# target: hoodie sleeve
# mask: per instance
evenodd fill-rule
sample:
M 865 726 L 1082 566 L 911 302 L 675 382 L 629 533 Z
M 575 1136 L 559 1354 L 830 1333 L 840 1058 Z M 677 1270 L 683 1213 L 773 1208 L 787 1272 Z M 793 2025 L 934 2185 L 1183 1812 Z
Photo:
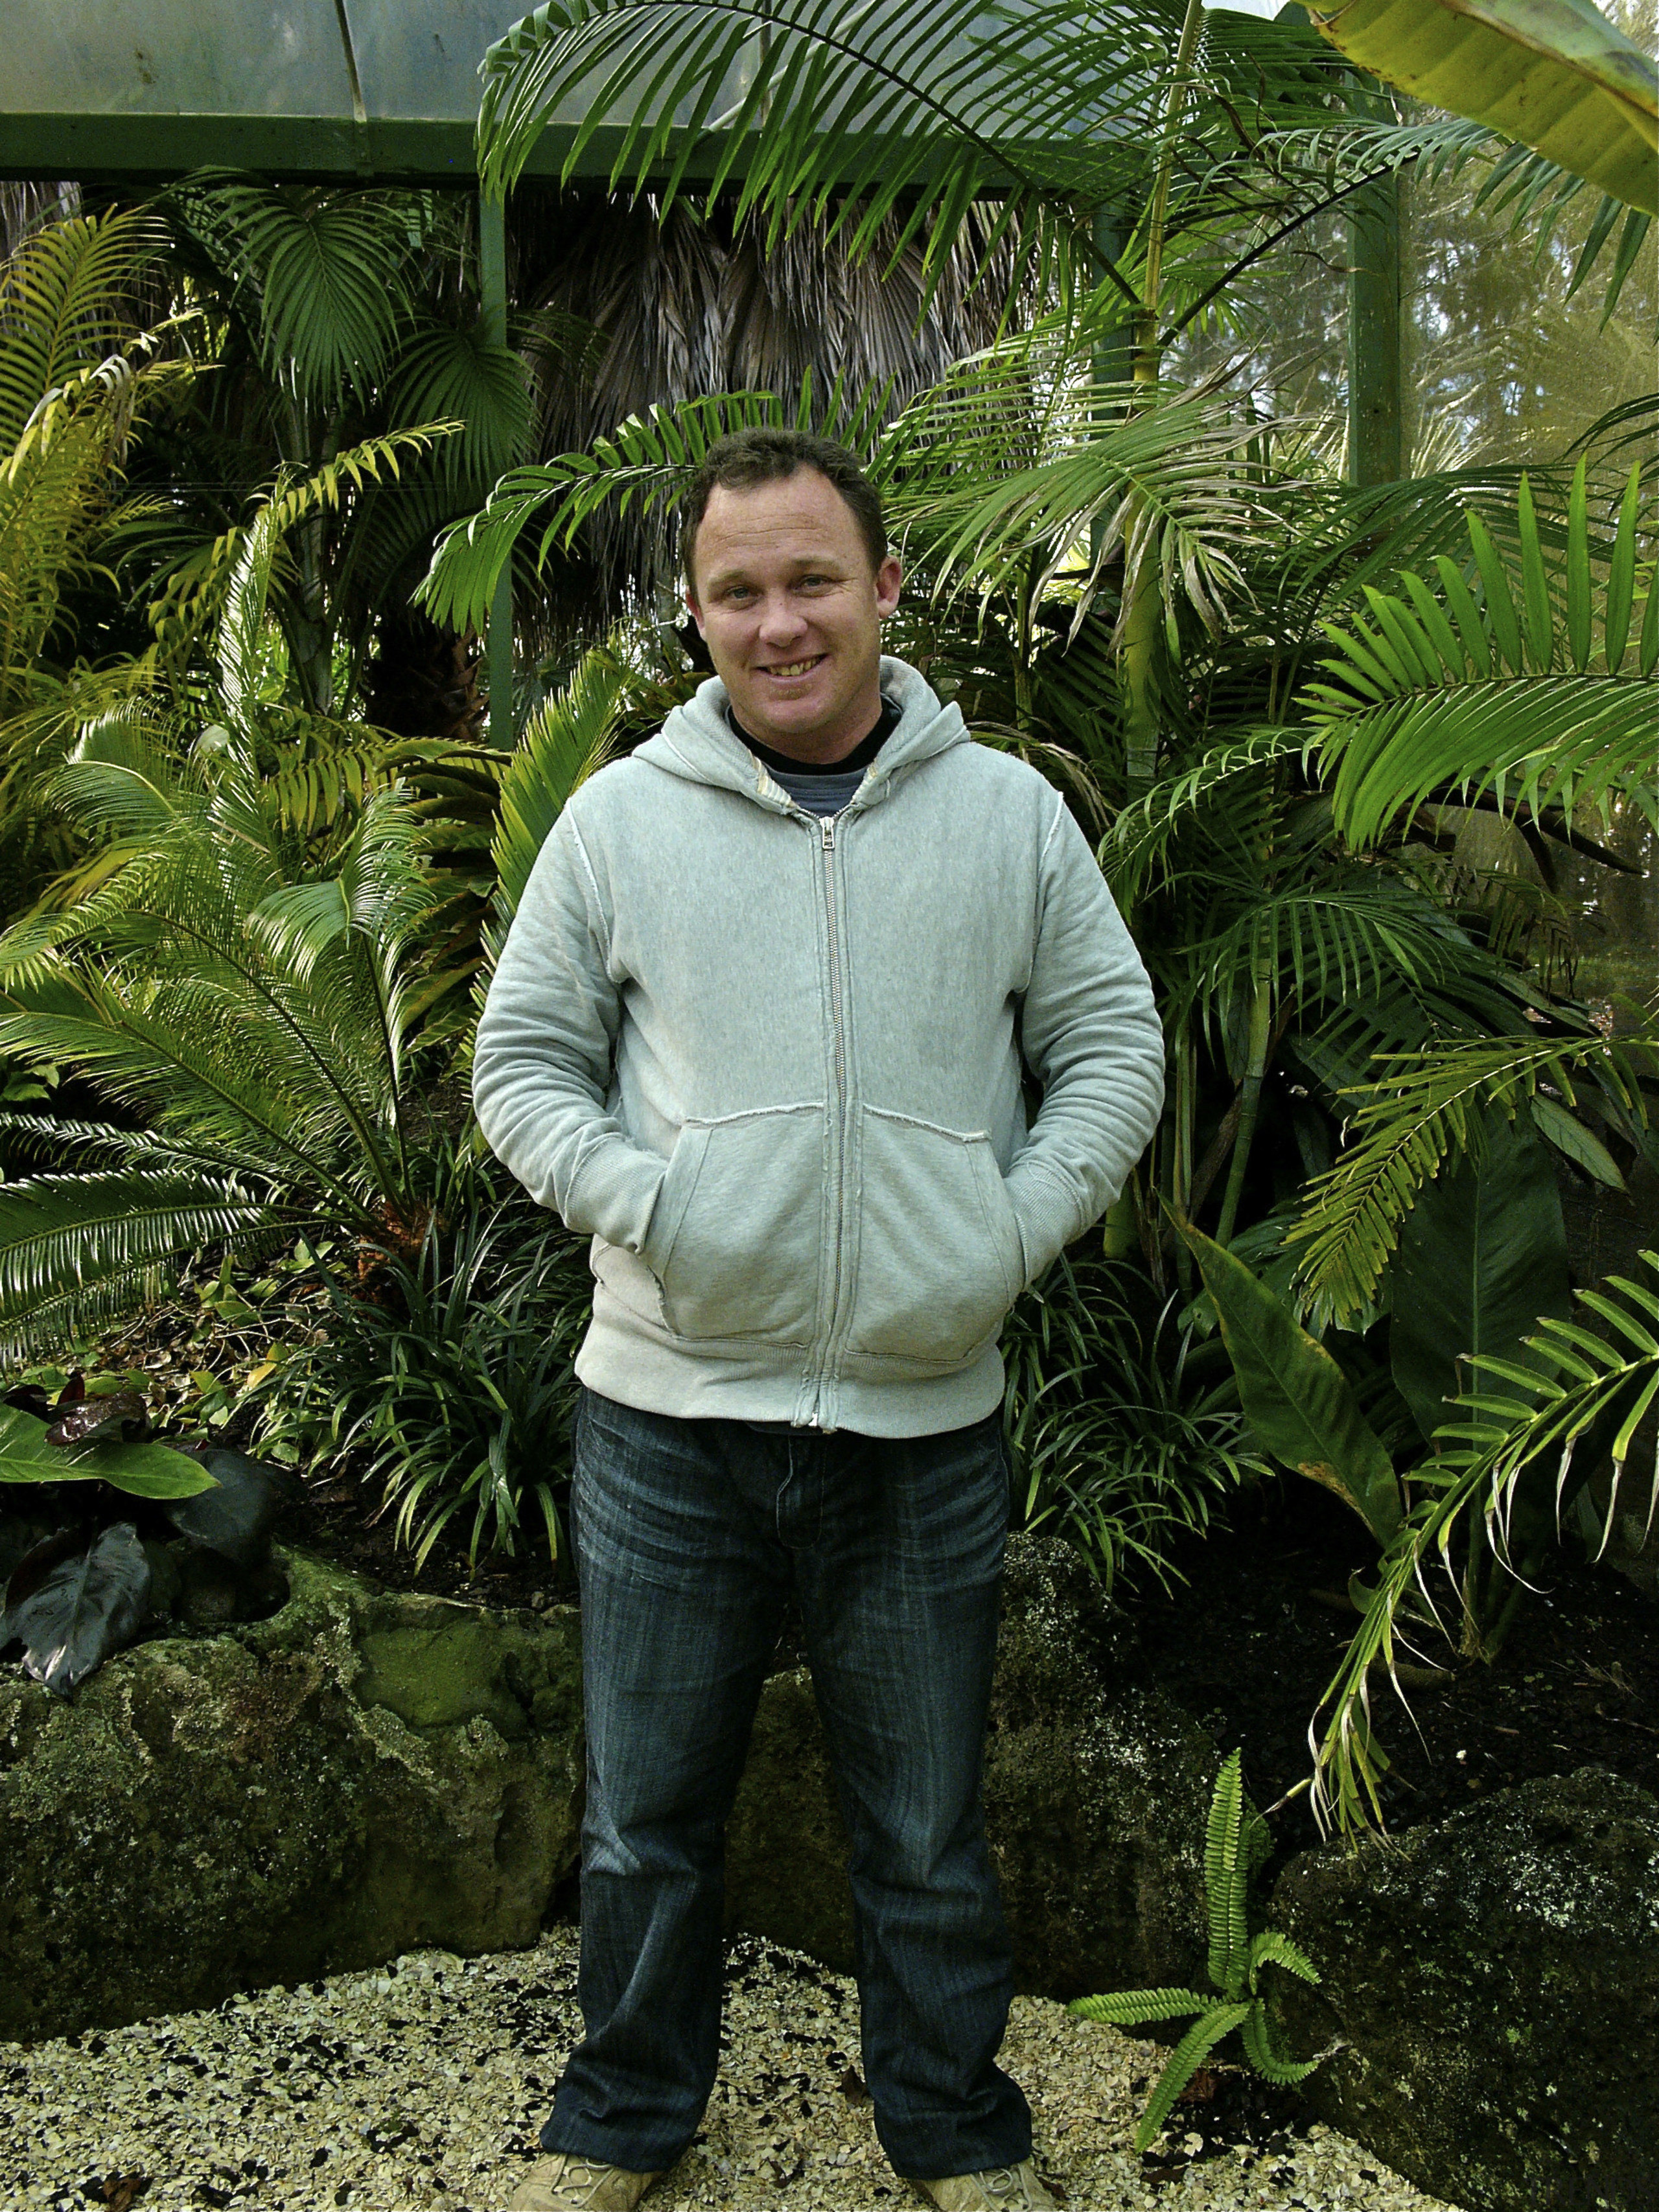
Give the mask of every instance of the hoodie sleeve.
M 1091 850 L 1059 797 L 1040 872 L 1036 945 L 1022 1014 L 1021 1042 L 1027 1062 L 1043 1089 L 1043 1101 L 1025 1146 L 1012 1164 L 1006 1184 L 1022 1233 L 1028 1282 L 1039 1277 L 1065 1245 L 1097 1219 L 1118 1195 L 1157 1126 L 1164 1096 L 1164 1040 L 1147 975 Z
M 633 1142 L 607 1108 L 614 1047 L 621 1020 L 620 991 L 609 963 L 610 939 L 599 890 L 574 823 L 567 812 L 551 831 L 531 874 L 488 994 L 475 1040 L 472 1089 L 479 1124 L 491 1148 L 539 1203 L 557 1211 L 570 1228 L 638 1252 L 644 1242 L 665 1169 L 665 1160 Z

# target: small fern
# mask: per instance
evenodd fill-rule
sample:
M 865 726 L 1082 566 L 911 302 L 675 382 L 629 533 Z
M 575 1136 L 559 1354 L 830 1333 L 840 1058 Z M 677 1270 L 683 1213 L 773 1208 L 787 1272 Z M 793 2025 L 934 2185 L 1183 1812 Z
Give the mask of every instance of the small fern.
M 1273 1963 L 1314 1984 L 1321 1976 L 1303 1952 L 1284 1935 L 1268 1929 L 1249 1935 L 1249 1900 L 1252 1881 L 1271 1850 L 1267 1825 L 1243 1790 L 1240 1753 L 1235 1750 L 1224 1763 L 1212 1796 L 1206 1831 L 1205 1868 L 1209 1927 L 1208 1975 L 1216 1992 L 1209 1996 L 1176 1987 L 1109 1993 L 1076 2000 L 1068 2008 L 1079 2016 L 1124 2027 L 1194 2014 L 1199 2015 L 1169 2057 L 1136 2130 L 1134 2148 L 1143 2152 L 1152 2144 L 1199 2065 L 1230 2033 L 1238 2029 L 1246 2057 L 1258 2075 L 1285 2086 L 1304 2080 L 1318 2063 L 1288 2060 L 1275 2050 L 1258 1980 L 1263 1967 Z

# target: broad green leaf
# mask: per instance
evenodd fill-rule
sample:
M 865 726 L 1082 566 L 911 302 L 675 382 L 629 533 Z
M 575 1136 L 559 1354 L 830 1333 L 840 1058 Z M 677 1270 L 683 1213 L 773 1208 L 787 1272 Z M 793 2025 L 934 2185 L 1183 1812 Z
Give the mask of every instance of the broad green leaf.
M 1637 208 L 1659 213 L 1655 154 L 1659 151 L 1659 91 L 1652 61 L 1586 0 L 1349 0 L 1327 15 L 1310 6 L 1313 24 L 1340 51 L 1382 81 L 1520 141 Z
M 1293 1310 L 1232 1254 L 1195 1230 L 1181 1230 L 1216 1306 L 1221 1333 L 1235 1370 L 1244 1410 L 1264 1448 L 1286 1465 L 1330 1489 L 1357 1513 L 1380 1542 L 1385 1542 L 1401 1516 L 1401 1499 L 1392 1462 L 1358 1408 L 1351 1387 L 1334 1359 L 1297 1324 Z
M 45 1443 L 47 1425 L 18 1408 L 0 1407 L 0 1484 L 36 1484 L 70 1480 L 103 1480 L 131 1495 L 157 1499 L 186 1498 L 216 1486 L 213 1477 L 185 1455 L 161 1444 L 89 1441 L 82 1444 L 59 1448 Z
M 1424 1185 L 1404 1223 L 1392 1276 L 1390 1347 L 1393 1376 L 1426 1439 L 1451 1417 L 1447 1407 L 1471 1372 L 1465 1363 L 1474 1355 L 1511 1358 L 1546 1313 L 1565 1318 L 1571 1302 L 1560 1201 L 1549 1156 L 1522 1117 L 1513 1122 L 1498 1111 L 1486 1115 L 1476 1146 Z
M 1553 1099 L 1540 1094 L 1534 1097 L 1530 1105 L 1535 1127 L 1544 1139 L 1607 1188 L 1623 1191 L 1626 1181 L 1606 1147 L 1584 1125 Z

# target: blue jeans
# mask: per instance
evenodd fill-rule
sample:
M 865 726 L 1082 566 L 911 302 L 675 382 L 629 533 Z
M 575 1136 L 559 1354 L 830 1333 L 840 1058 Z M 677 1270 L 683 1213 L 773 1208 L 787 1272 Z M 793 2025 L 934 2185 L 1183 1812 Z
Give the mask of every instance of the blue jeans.
M 929 2179 L 1010 2165 L 1030 2155 L 1030 2113 L 1021 2092 L 995 2064 L 1012 1992 L 1011 1948 L 987 1849 L 980 1793 L 1009 1496 L 999 1417 L 944 1435 L 901 1441 L 647 1414 L 586 1392 L 577 1420 L 572 1509 L 581 1592 L 588 1778 L 583 1844 L 580 1996 L 586 2033 L 562 2078 L 542 2144 L 643 2172 L 665 2170 L 692 2139 L 716 2075 L 720 2042 L 724 1835 L 787 1590 L 797 1592 L 815 1687 L 849 1835 L 864 2067 L 880 2141 L 900 2175 Z

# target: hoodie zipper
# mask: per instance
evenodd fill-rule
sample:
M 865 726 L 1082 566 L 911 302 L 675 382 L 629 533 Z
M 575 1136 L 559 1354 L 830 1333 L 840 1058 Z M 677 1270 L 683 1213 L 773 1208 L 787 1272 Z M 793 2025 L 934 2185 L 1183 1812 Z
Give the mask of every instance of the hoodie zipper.
M 816 1382 L 815 1405 L 809 1425 L 820 1426 L 825 1392 L 830 1382 L 831 1354 L 840 1325 L 843 1267 L 848 1103 L 847 1064 L 840 935 L 835 875 L 837 817 L 817 817 L 823 866 L 830 978 L 835 1090 L 835 1139 L 831 1153 L 832 1170 L 833 1238 L 830 1297 L 823 1338 L 823 1353 Z

